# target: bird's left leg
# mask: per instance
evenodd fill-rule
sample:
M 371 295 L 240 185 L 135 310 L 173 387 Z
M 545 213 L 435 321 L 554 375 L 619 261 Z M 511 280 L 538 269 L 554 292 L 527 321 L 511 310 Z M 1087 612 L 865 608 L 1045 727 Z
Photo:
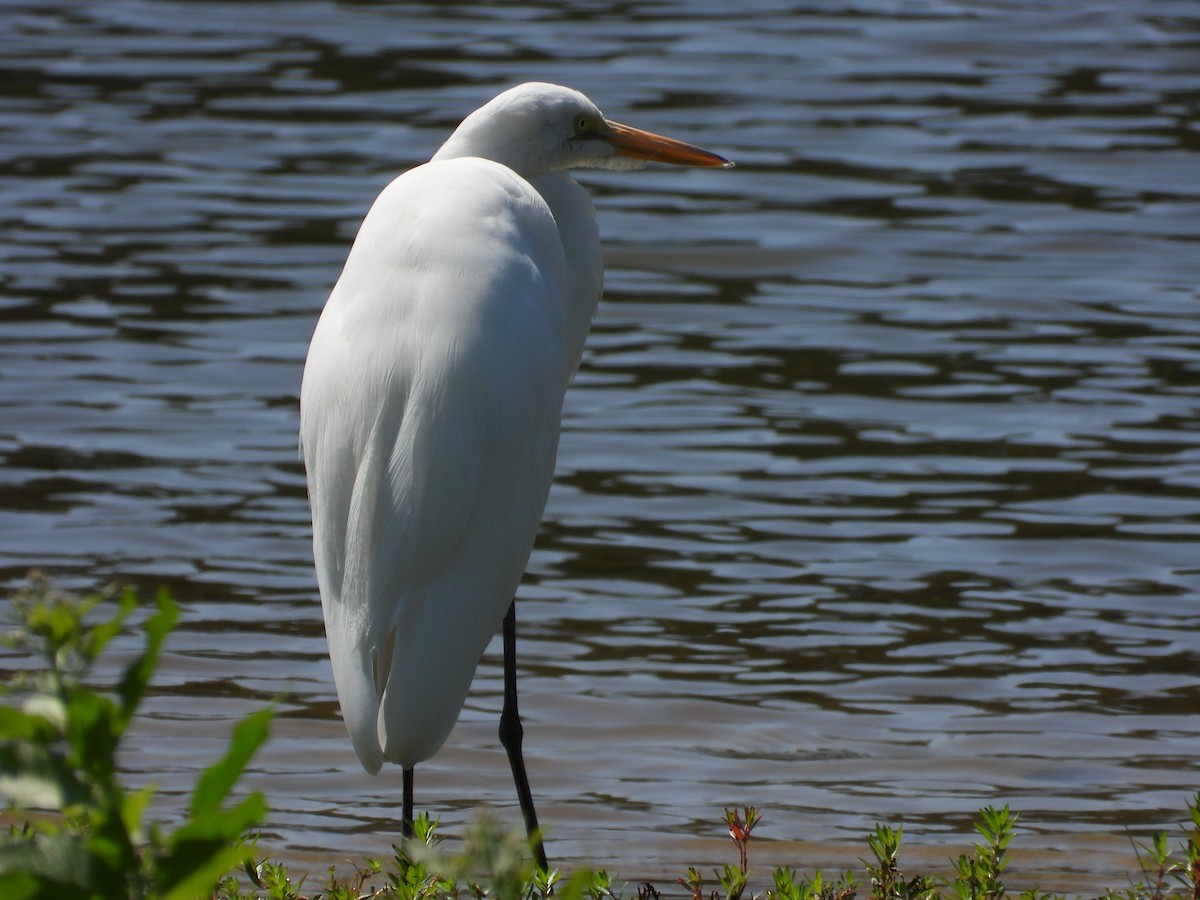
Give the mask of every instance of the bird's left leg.
M 402 768 L 402 838 L 407 839 L 413 838 L 413 768 Z
M 516 676 L 516 623 L 514 598 L 503 621 L 504 679 L 504 703 L 500 721 L 499 736 L 508 756 L 529 839 L 533 849 L 537 865 L 544 871 L 549 870 L 524 763 L 522 750 L 523 730 L 518 711 Z

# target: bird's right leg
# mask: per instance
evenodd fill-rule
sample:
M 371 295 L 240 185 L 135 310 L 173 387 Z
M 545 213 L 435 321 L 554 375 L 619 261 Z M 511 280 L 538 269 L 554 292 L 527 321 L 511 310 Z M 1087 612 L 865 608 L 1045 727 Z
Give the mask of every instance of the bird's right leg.
M 403 795 L 402 804 L 402 837 L 407 840 L 413 838 L 413 776 L 414 770 L 410 768 L 403 768 L 402 773 L 403 786 L 402 791 Z
M 503 621 L 504 681 L 504 698 L 499 731 L 500 740 L 508 755 L 521 808 L 537 866 L 543 871 L 548 871 L 548 865 L 524 763 L 522 750 L 523 732 L 518 709 L 516 674 L 516 623 L 514 598 Z

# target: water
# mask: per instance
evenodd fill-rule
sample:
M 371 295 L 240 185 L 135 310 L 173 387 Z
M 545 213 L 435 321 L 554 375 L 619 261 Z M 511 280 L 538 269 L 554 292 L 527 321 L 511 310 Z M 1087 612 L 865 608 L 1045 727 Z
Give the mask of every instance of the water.
M 168 818 L 239 716 L 284 693 L 275 735 L 249 779 L 273 801 L 264 847 L 322 871 L 332 857 L 384 854 L 395 835 L 399 773 L 373 779 L 360 772 L 337 715 L 311 567 L 306 501 L 295 447 L 300 369 L 313 323 L 369 201 L 394 174 L 427 158 L 462 116 L 508 84 L 538 78 L 583 88 L 613 117 L 689 140 L 738 160 L 737 170 L 587 173 L 608 250 L 608 291 L 567 405 L 558 476 L 520 603 L 527 755 L 553 860 L 590 861 L 667 886 L 686 866 L 730 859 L 717 819 L 722 805 L 756 803 L 767 810 L 757 862 L 840 869 L 856 863 L 874 821 L 900 822 L 936 867 L 968 844 L 970 814 L 987 803 L 1020 809 L 1025 837 L 1009 883 L 1095 890 L 1121 886 L 1132 857 L 1122 831 L 1174 827 L 1197 783 L 1200 742 L 1200 355 L 1199 18 L 1191 2 L 815 2 L 784 13 L 771 3 L 442 5 L 308 2 L 8 2 L 0 9 L 0 285 L 0 577 L 15 585 L 34 564 L 81 588 L 115 578 L 174 589 L 186 610 L 126 762 L 135 779 L 157 781 Z M 517 821 L 507 768 L 495 736 L 500 670 L 492 652 L 446 749 L 418 770 L 418 798 L 453 834 L 484 804 Z

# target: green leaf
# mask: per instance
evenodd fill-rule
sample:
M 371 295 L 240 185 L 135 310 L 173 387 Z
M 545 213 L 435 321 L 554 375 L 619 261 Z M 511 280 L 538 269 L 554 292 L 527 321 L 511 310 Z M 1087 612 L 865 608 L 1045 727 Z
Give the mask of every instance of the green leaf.
M 124 795 L 121 799 L 120 815 L 126 832 L 138 840 L 142 840 L 142 816 L 148 803 L 153 796 L 155 790 L 152 785 L 148 785 L 137 791 Z
M 10 871 L 4 870 L 0 861 L 0 895 L 9 900 L 40 900 L 44 897 L 49 897 L 49 887 L 36 877 L 26 872 Z
M 119 797 L 105 798 L 104 804 L 93 806 L 87 836 L 87 846 L 94 865 L 93 885 L 103 896 L 128 897 L 130 880 L 138 878 L 140 866 L 139 858 L 131 836 L 125 829 L 118 810 L 112 808 L 113 803 L 119 803 Z M 115 792 L 119 795 L 120 787 L 116 785 Z
M 268 737 L 269 724 L 273 716 L 273 710 L 268 708 L 245 717 L 235 727 L 229 748 L 223 758 L 203 772 L 197 781 L 190 807 L 192 815 L 196 817 L 217 811 L 243 773 L 248 762 Z
M 29 631 L 45 640 L 50 647 L 57 649 L 71 642 L 80 631 L 80 618 L 74 604 L 60 601 L 56 602 L 50 598 L 41 598 L 29 609 L 27 620 Z
M 178 618 L 178 608 L 167 591 L 161 590 L 157 596 L 157 612 L 147 619 L 143 626 L 146 642 L 146 648 L 139 658 L 127 668 L 117 690 L 121 699 L 120 714 L 116 721 L 119 734 L 124 732 L 143 698 L 157 663 L 163 642 Z
M 114 723 L 116 708 L 111 700 L 87 688 L 73 688 L 68 691 L 66 702 L 68 728 L 67 729 L 71 750 L 68 762 L 103 784 L 111 783 L 116 777 L 115 758 L 118 735 Z
M 137 605 L 136 596 L 132 589 L 127 589 L 119 596 L 117 610 L 108 620 L 86 628 L 83 633 L 81 642 L 82 652 L 89 661 L 97 659 L 112 639 L 121 631 L 128 616 Z M 81 617 L 102 595 L 97 595 L 85 605 L 81 605 L 77 613 Z
M 58 737 L 59 729 L 54 721 L 42 712 L 53 714 L 54 710 L 50 704 L 56 704 L 54 698 L 30 698 L 25 709 L 18 709 L 6 706 L 0 706 L 0 738 L 25 741 L 48 742 Z M 62 719 L 61 705 L 58 705 L 58 719 Z M 39 703 L 44 700 L 46 703 L 39 712 Z
M 596 880 L 596 873 L 586 869 L 580 869 L 573 874 L 564 882 L 560 882 L 554 886 L 554 895 L 561 900 L 582 900 L 590 895 L 590 888 Z
M 273 710 L 265 709 L 246 717 L 237 724 L 225 756 L 199 776 L 192 798 L 190 819 L 168 837 L 168 850 L 155 861 L 155 871 L 166 898 L 189 898 L 208 892 L 226 872 L 245 858 L 246 851 L 237 844 L 243 834 L 263 820 L 267 810 L 265 799 L 257 792 L 251 794 L 234 807 L 227 809 L 221 807 L 253 755 L 266 739 Z
M 168 849 L 155 861 L 154 868 L 164 898 L 191 898 L 208 893 L 224 874 L 245 860 L 248 852 L 240 843 L 240 836 L 266 816 L 266 803 L 261 794 L 253 793 L 232 809 L 213 811 L 191 819 L 171 834 L 168 840 Z

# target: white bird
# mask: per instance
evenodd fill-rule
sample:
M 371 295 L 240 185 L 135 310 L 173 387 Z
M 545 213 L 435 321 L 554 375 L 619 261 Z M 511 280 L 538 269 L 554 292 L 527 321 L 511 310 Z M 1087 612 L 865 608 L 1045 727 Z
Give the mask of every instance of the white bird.
M 430 160 L 395 179 L 380 193 L 363 222 L 314 332 L 304 370 L 300 402 L 300 435 L 312 512 L 315 561 L 335 682 L 346 727 L 363 768 L 375 774 L 386 759 L 403 767 L 403 833 L 411 835 L 413 767 L 439 750 L 458 718 L 479 660 L 496 629 L 504 625 L 505 697 L 500 728 L 537 861 L 547 867 L 521 755 L 521 727 L 516 703 L 514 595 L 531 552 L 554 471 L 564 394 L 577 368 L 602 288 L 603 268 L 591 198 L 567 173 L 576 168 L 640 169 L 648 160 L 691 166 L 730 166 L 725 159 L 687 144 L 611 122 L 580 91 L 536 82 L 507 90 L 466 118 Z

